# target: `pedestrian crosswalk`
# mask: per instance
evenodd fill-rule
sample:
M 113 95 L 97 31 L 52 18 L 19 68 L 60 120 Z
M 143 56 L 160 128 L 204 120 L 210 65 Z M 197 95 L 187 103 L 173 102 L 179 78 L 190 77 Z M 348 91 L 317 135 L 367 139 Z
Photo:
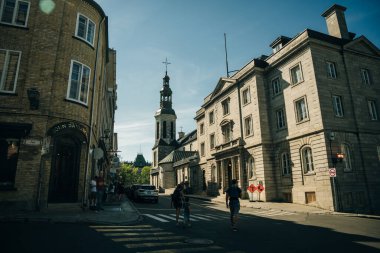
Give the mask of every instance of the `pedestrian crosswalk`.
M 254 209 L 244 213 L 244 216 L 250 215 L 251 216 L 268 217 L 287 216 L 291 215 L 295 215 L 295 213 L 286 211 L 278 210 L 255 209 Z M 220 214 L 201 214 L 195 213 L 197 214 L 191 214 L 190 219 L 191 222 L 197 222 L 201 221 L 203 222 L 219 220 L 225 220 L 229 218 L 229 213 L 224 214 L 226 215 Z M 167 214 L 161 213 L 157 213 L 153 214 L 143 213 L 142 215 L 150 219 L 165 223 L 176 221 L 175 214 L 173 213 Z M 183 219 L 183 215 L 180 215 L 180 219 Z M 241 218 L 243 215 L 242 213 Z
M 122 244 L 130 252 L 153 253 L 165 253 L 169 252 L 173 253 L 188 252 L 211 252 L 216 251 L 221 252 L 225 252 L 224 248 L 214 244 L 206 245 L 201 245 L 191 244 L 186 241 L 190 239 L 188 236 L 174 233 L 151 225 L 143 224 L 141 225 L 117 226 L 100 225 L 94 226 L 90 226 L 91 228 L 109 238 L 116 243 Z
M 191 214 L 190 219 L 191 222 L 206 221 L 224 220 L 228 219 L 229 215 L 220 215 L 214 214 L 210 215 L 200 214 Z M 174 213 L 170 214 L 161 214 L 163 213 L 155 214 L 150 214 L 144 213 L 143 216 L 162 222 L 167 223 L 165 222 L 176 221 L 176 216 Z M 182 220 L 184 219 L 183 214 L 178 217 Z

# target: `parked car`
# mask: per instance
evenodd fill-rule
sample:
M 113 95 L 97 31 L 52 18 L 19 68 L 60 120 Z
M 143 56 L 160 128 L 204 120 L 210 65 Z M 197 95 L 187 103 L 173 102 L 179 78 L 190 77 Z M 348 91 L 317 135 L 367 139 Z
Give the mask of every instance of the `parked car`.
M 146 184 L 134 184 L 133 186 L 132 184 L 131 190 L 133 193 L 133 200 L 137 201 L 144 200 L 150 200 L 156 203 L 158 203 L 158 191 L 154 185 Z

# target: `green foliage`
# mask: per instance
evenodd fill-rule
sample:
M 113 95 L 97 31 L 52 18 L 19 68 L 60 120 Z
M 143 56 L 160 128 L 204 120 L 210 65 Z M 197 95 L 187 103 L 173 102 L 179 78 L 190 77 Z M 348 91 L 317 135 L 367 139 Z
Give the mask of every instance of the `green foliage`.
M 125 186 L 129 186 L 133 184 L 149 184 L 150 180 L 150 171 L 151 167 L 147 166 L 141 169 L 141 172 L 138 168 L 134 168 L 132 165 L 128 164 L 122 164 L 121 169 L 118 175 L 119 179 L 123 184 Z

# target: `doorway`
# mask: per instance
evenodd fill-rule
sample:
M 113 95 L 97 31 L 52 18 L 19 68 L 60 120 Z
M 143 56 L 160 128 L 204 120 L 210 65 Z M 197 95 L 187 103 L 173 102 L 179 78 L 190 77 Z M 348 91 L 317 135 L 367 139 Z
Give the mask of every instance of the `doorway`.
M 66 135 L 56 137 L 54 145 L 55 148 L 53 154 L 51 169 L 50 183 L 49 190 L 49 202 L 54 203 L 70 203 L 78 201 L 78 192 L 80 160 L 80 144 L 71 137 Z

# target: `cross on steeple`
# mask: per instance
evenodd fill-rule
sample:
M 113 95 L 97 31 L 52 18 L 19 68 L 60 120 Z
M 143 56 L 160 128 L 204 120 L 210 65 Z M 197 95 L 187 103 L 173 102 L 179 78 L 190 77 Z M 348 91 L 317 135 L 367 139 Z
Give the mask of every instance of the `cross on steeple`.
M 165 61 L 166 62 L 161 62 L 166 65 L 166 75 L 167 73 L 167 66 L 172 63 L 168 62 L 167 57 Z

